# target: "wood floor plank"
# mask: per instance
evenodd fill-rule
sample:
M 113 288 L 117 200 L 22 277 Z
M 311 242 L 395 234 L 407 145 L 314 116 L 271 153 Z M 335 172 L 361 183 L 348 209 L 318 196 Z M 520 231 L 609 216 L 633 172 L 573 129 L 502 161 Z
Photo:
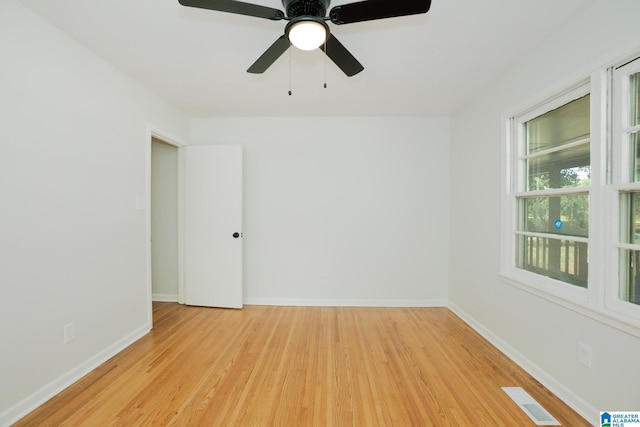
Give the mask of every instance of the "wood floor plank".
M 242 311 L 183 306 L 173 303 L 154 303 L 154 330 L 18 422 L 15 426 L 375 426 L 533 426 L 533 422 L 501 390 L 501 386 L 521 386 L 565 426 L 590 426 L 587 422 L 491 345 L 446 308 L 379 308 L 246 306 Z

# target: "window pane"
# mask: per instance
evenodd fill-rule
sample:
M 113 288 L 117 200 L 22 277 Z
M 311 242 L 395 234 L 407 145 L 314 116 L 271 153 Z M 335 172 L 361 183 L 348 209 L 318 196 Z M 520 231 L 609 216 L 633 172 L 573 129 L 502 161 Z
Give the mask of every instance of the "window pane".
M 620 255 L 620 269 L 621 283 L 619 295 L 619 298 L 624 301 L 640 305 L 640 251 L 626 250 L 622 249 Z
M 638 108 L 638 104 L 640 97 L 640 73 L 636 73 L 630 76 L 629 84 L 630 94 L 630 104 L 629 109 L 630 123 L 629 121 L 630 126 L 634 126 L 640 124 L 640 109 Z
M 636 182 L 640 180 L 640 141 L 637 133 L 631 133 L 629 136 L 629 147 L 631 151 L 629 158 L 630 158 L 630 169 L 633 177 L 632 180 Z
M 585 194 L 578 195 L 568 195 L 549 197 L 540 197 L 522 198 L 519 204 L 522 210 L 519 218 L 524 218 L 524 222 L 520 228 L 524 231 L 588 237 L 589 200 L 589 196 Z
M 629 126 L 635 126 L 640 124 L 640 109 L 638 104 L 640 97 L 640 72 L 629 76 Z M 629 146 L 631 151 L 630 155 L 632 178 L 631 180 L 636 182 L 640 180 L 640 146 L 637 132 L 634 132 L 629 135 Z
M 621 240 L 623 243 L 634 244 L 640 244 L 640 192 L 631 192 L 629 193 L 621 193 L 621 197 L 620 204 L 622 208 L 623 216 L 621 223 Z
M 588 244 L 570 241 L 539 237 L 518 235 L 517 240 L 517 254 L 516 265 L 520 268 L 574 285 L 586 288 L 588 281 Z
M 529 154 L 556 147 L 589 137 L 590 131 L 590 96 L 586 95 L 554 110 L 548 112 L 529 121 L 524 124 L 525 128 L 527 154 Z
M 531 158 L 527 160 L 527 180 L 528 186 L 527 191 L 532 191 L 553 188 L 560 188 L 584 186 L 590 186 L 590 155 L 589 144 L 587 143 L 575 147 Z

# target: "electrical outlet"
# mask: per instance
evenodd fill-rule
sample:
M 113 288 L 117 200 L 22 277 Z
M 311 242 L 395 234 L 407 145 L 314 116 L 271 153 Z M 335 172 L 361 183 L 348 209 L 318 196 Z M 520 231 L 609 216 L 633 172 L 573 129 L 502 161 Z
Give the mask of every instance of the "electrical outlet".
M 589 368 L 591 368 L 592 364 L 592 348 L 589 346 L 581 342 L 579 342 L 578 357 L 578 361 L 584 365 Z
M 323 273 L 321 276 L 321 281 L 322 285 L 328 285 L 329 281 L 329 278 L 328 273 Z
M 75 329 L 75 322 L 70 322 L 64 326 L 64 343 L 66 344 L 75 339 L 76 332 Z

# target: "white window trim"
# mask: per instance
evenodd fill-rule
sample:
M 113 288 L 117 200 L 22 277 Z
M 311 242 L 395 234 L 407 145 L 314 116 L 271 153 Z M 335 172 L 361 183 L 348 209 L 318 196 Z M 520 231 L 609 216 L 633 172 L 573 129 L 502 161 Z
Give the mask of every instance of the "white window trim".
M 627 119 L 622 114 L 629 102 L 627 77 L 632 74 L 640 72 L 640 59 L 636 59 L 618 67 L 610 67 L 609 78 L 612 90 L 610 98 L 611 114 L 611 137 L 610 146 L 612 173 L 606 188 L 607 194 L 608 217 L 611 218 L 608 244 L 611 249 L 607 272 L 608 284 L 605 290 L 605 307 L 620 316 L 637 322 L 640 315 L 640 306 L 619 299 L 620 273 L 620 249 L 640 250 L 640 245 L 621 243 L 620 238 L 621 223 L 620 200 L 621 193 L 632 191 L 640 191 L 640 182 L 631 182 L 630 171 L 628 166 L 630 159 L 628 133 L 638 130 L 639 126 L 628 127 Z M 616 75 L 623 78 L 615 79 Z M 616 137 L 621 139 L 616 141 Z
M 502 133 L 502 162 L 507 167 L 502 179 L 502 210 L 501 253 L 499 278 L 505 283 L 640 338 L 640 317 L 625 312 L 611 299 L 612 291 L 617 300 L 618 285 L 617 278 L 618 264 L 613 264 L 612 236 L 618 236 L 617 191 L 607 184 L 607 155 L 610 148 L 608 142 L 609 97 L 608 90 L 610 78 L 607 68 L 603 68 L 576 79 L 574 83 L 546 91 L 543 96 L 526 105 L 533 107 L 515 109 L 502 115 L 503 128 Z M 513 154 L 516 149 L 513 139 L 513 130 L 519 128 L 514 118 L 518 117 L 517 122 L 521 123 L 583 96 L 590 92 L 591 127 L 590 131 L 591 187 L 578 190 L 589 191 L 590 201 L 589 236 L 589 285 L 586 289 L 517 268 L 515 263 L 516 199 L 519 194 L 516 179 L 523 180 L 522 176 L 513 177 L 518 172 L 517 157 Z M 616 214 L 612 216 L 611 208 L 616 208 Z M 609 223 L 609 229 L 602 224 Z M 551 190 L 551 193 L 564 190 Z M 611 279 L 615 272 L 616 280 Z
M 533 107 L 509 116 L 505 138 L 505 142 L 510 154 L 508 159 L 509 165 L 507 202 L 511 220 L 509 224 L 511 231 L 507 236 L 509 249 L 502 260 L 506 263 L 501 267 L 504 273 L 524 284 L 556 296 L 573 301 L 577 299 L 583 303 L 588 301 L 588 290 L 554 279 L 517 268 L 515 264 L 515 235 L 524 233 L 517 229 L 516 206 L 518 198 L 540 196 L 554 196 L 566 194 L 584 194 L 590 192 L 590 187 L 578 187 L 540 190 L 523 192 L 525 176 L 520 171 L 518 163 L 524 157 L 515 152 L 519 148 L 515 145 L 524 143 L 523 133 L 523 123 L 591 93 L 591 89 L 589 79 L 583 79 L 576 84 L 568 88 L 537 103 Z M 562 236 L 569 240 L 576 240 L 576 236 Z M 577 238 L 583 241 L 590 243 L 590 239 Z M 553 234 L 552 238 L 556 239 L 560 237 Z M 519 152 L 523 151 L 521 146 Z

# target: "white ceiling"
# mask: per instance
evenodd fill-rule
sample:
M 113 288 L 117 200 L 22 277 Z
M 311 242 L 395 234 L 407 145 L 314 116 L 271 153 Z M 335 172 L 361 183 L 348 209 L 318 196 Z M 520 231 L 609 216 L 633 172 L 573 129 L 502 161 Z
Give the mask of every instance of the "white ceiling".
M 276 21 L 183 7 L 175 0 L 22 0 L 23 3 L 118 68 L 190 116 L 281 116 L 448 115 L 483 87 L 499 78 L 506 68 L 595 0 L 433 0 L 428 14 L 337 26 L 330 23 L 331 31 L 364 66 L 365 70 L 352 78 L 346 77 L 321 51 L 305 52 L 291 48 L 262 75 L 249 74 L 245 71 L 283 32 L 286 21 Z M 256 4 L 283 9 L 280 0 L 255 0 Z M 336 0 L 331 6 L 352 2 L 348 0 Z M 290 84 L 293 94 L 288 95 Z

